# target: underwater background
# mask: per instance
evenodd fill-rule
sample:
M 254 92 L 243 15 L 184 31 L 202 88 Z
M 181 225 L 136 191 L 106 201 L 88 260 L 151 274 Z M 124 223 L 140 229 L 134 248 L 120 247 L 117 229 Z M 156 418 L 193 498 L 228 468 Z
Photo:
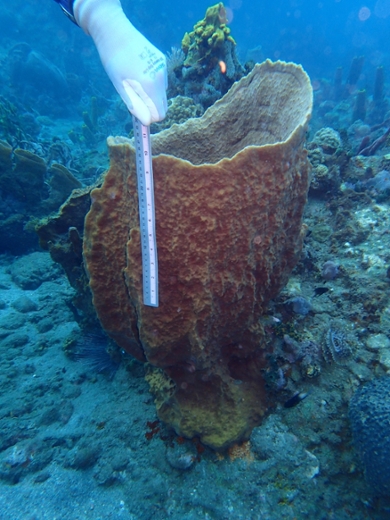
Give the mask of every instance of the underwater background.
M 390 106 L 390 0 L 364 1 L 347 0 L 251 2 L 247 0 L 232 0 L 224 5 L 233 43 L 225 30 L 222 47 L 207 54 L 202 67 L 190 59 L 184 38 L 204 16 L 212 2 L 122 0 L 123 8 L 134 25 L 167 56 L 169 112 L 165 121 L 151 126 L 152 134 L 203 115 L 230 87 L 266 59 L 300 63 L 309 76 L 313 93 L 313 110 L 305 142 L 311 173 L 303 221 L 308 228 L 296 264 L 283 287 L 257 318 L 264 336 L 261 372 L 267 400 L 266 412 L 251 433 L 220 449 L 176 432 L 157 416 L 159 393 L 172 392 L 171 380 L 158 379 L 153 368 L 126 353 L 104 333 L 94 312 L 81 250 L 84 219 L 91 203 L 91 188 L 102 185 L 102 176 L 109 164 L 106 140 L 109 135 L 133 136 L 131 117 L 104 72 L 91 39 L 65 17 L 52 0 L 14 0 L 0 5 L 0 519 L 185 519 L 268 520 L 281 519 L 385 519 L 390 517 L 390 300 Z M 193 359 L 184 368 L 190 379 L 199 367 Z M 219 51 L 228 63 L 227 75 L 221 75 Z

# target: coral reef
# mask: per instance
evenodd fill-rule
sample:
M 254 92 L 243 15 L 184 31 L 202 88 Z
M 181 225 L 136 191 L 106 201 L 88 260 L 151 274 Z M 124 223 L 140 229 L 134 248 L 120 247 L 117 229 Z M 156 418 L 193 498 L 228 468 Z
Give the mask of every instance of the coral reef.
M 111 165 L 101 188 L 91 191 L 92 205 L 85 222 L 84 257 L 97 314 L 106 332 L 123 348 L 139 359 L 147 359 L 154 365 L 163 369 L 176 385 L 175 395 L 169 395 L 158 411 L 159 417 L 186 437 L 199 436 L 203 442 L 215 448 L 220 448 L 249 435 L 252 427 L 260 421 L 267 408 L 262 372 L 264 361 L 262 353 L 263 331 L 258 321 L 268 300 L 278 293 L 296 262 L 303 241 L 302 215 L 308 187 L 309 166 L 303 146 L 307 122 L 311 112 L 312 92 L 306 74 L 297 65 L 266 61 L 238 83 L 202 117 L 162 132 L 153 138 L 157 236 L 159 247 L 160 306 L 156 309 L 142 305 L 142 279 L 134 150 L 125 138 L 109 139 Z
M 334 261 L 328 260 L 330 261 L 327 261 L 322 265 L 321 272 L 322 277 L 327 281 L 334 280 L 337 276 L 339 273 L 339 267 Z
M 12 142 L 12 137 L 17 138 L 17 141 L 21 141 L 24 137 L 21 128 L 21 124 L 20 117 L 16 108 L 13 104 L 2 96 L 0 96 L 0 138 L 6 141 Z
M 173 380 L 169 378 L 165 372 L 161 369 L 148 364 L 146 367 L 145 380 L 149 383 L 150 391 L 153 395 L 157 411 L 163 406 L 166 401 L 168 397 L 173 396 L 175 392 L 175 384 Z
M 313 141 L 315 143 L 322 149 L 323 153 L 329 154 L 333 154 L 340 148 L 341 144 L 341 139 L 339 133 L 332 128 L 326 127 L 316 132 L 314 136 Z
M 66 99 L 69 94 L 66 78 L 63 72 L 53 63 L 40 53 L 34 50 L 26 43 L 21 42 L 16 44 L 9 50 L 8 57 L 8 63 L 10 70 L 10 76 L 13 86 L 18 92 L 20 96 L 24 96 L 28 98 L 39 98 L 40 94 L 44 93 L 46 97 L 39 100 L 41 112 L 52 113 L 55 109 L 59 115 L 66 113 Z M 50 109 L 47 105 L 47 98 L 51 98 Z M 56 102 L 56 108 L 54 108 L 53 100 Z
M 309 159 L 313 167 L 310 189 L 310 193 L 317 196 L 323 196 L 336 190 L 340 184 L 340 168 L 342 165 L 342 143 L 341 138 L 338 132 L 331 128 L 325 127 L 317 131 L 312 140 L 308 145 L 308 153 Z
M 215 101 L 223 96 L 235 81 L 239 80 L 243 76 L 245 71 L 237 58 L 235 48 L 235 42 L 230 33 L 227 23 L 226 10 L 222 2 L 208 8 L 204 19 L 195 24 L 193 31 L 184 35 L 181 46 L 184 54 L 183 66 L 176 65 L 177 60 L 170 60 L 175 64 L 173 82 L 171 93 L 173 95 L 181 94 L 194 99 L 195 103 L 199 104 L 205 109 L 212 105 Z
M 288 299 L 284 304 L 291 305 L 293 312 L 303 316 L 306 316 L 312 309 L 310 302 L 301 296 L 295 296 L 292 298 Z
M 90 195 L 91 187 L 73 190 L 66 203 L 61 206 L 58 213 L 41 219 L 36 223 L 35 230 L 39 238 L 39 243 L 42 248 L 49 251 L 52 258 L 62 266 L 71 285 L 76 291 L 72 301 L 74 306 L 74 312 L 76 320 L 84 323 L 84 326 L 97 327 L 97 319 L 93 307 L 82 255 L 82 240 L 85 216 L 91 206 Z
M 328 330 L 326 334 L 325 342 L 323 346 L 323 351 L 324 357 L 327 362 L 344 363 L 349 359 L 350 359 L 353 353 L 352 343 L 347 334 L 338 326 L 338 327 L 332 324 Z
M 365 156 L 370 156 L 375 154 L 386 142 L 390 133 L 390 127 L 378 137 L 371 142 L 370 136 L 365 136 L 360 144 L 358 150 L 358 154 Z
M 48 162 L 40 156 L 26 149 L 19 148 L 13 149 L 6 141 L 0 141 L 0 193 L 1 201 L 0 228 L 7 233 L 8 240 L 0 245 L 0 251 L 19 253 L 36 243 L 36 235 L 29 229 L 31 221 L 58 209 L 74 189 L 81 187 L 81 182 L 64 166 L 50 160 L 50 156 L 54 151 L 51 147 L 48 151 Z M 24 240 L 20 240 L 23 235 Z
M 279 355 L 289 362 L 292 363 L 298 363 L 302 377 L 307 377 L 311 378 L 319 376 L 321 372 L 321 368 L 323 361 L 320 345 L 311 340 L 306 340 L 302 342 L 297 341 L 285 334 L 284 338 L 283 353 L 279 353 Z
M 357 390 L 350 402 L 349 413 L 355 444 L 361 458 L 367 480 L 376 495 L 383 495 L 390 496 L 390 472 L 388 463 L 390 456 L 390 440 L 388 432 L 390 417 L 390 378 L 388 375 L 372 381 Z
M 168 101 L 168 109 L 166 117 L 162 122 L 151 124 L 151 132 L 156 133 L 171 127 L 174 124 L 182 124 L 188 119 L 201 116 L 203 112 L 203 110 L 201 106 L 194 103 L 192 99 L 188 97 L 178 95 Z
M 173 48 L 168 57 L 170 111 L 165 121 L 152 126 L 152 133 L 171 127 L 170 136 L 188 119 L 200 117 L 242 72 L 235 55 L 246 56 L 245 71 L 270 55 L 304 62 L 310 72 L 316 102 L 307 137 L 308 158 L 313 167 L 304 218 L 307 229 L 299 259 L 281 293 L 258 303 L 258 272 L 251 268 L 263 248 L 275 251 L 294 229 L 265 240 L 265 228 L 276 225 L 272 217 L 262 221 L 251 245 L 245 250 L 240 239 L 226 252 L 220 246 L 205 250 L 212 232 L 250 238 L 252 219 L 242 232 L 243 216 L 251 210 L 256 227 L 259 213 L 275 210 L 265 197 L 278 190 L 272 183 L 271 161 L 246 168 L 233 138 L 247 133 L 237 127 L 238 110 L 222 120 L 214 116 L 219 128 L 186 141 L 193 157 L 204 156 L 226 138 L 234 153 L 223 160 L 189 169 L 164 168 L 168 189 L 158 172 L 159 250 L 164 270 L 169 246 L 176 255 L 162 282 L 174 320 L 154 328 L 157 338 L 152 350 L 144 329 L 153 321 L 139 311 L 138 293 L 128 280 L 126 239 L 134 238 L 138 226 L 124 227 L 118 274 L 139 317 L 140 334 L 133 346 L 141 344 L 140 355 L 158 358 L 157 366 L 132 360 L 113 367 L 112 378 L 99 372 L 107 361 L 107 341 L 87 335 L 98 326 L 83 256 L 84 217 L 91 207 L 91 189 L 102 187 L 98 175 L 107 168 L 106 135 L 131 135 L 131 117 L 106 77 L 90 38 L 63 18 L 55 1 L 37 11 L 38 2 L 13 1 L 1 3 L 0 60 L 0 168 L 3 173 L 0 209 L 0 268 L 0 410 L 0 482 L 2 516 L 11 519 L 43 514 L 51 518 L 75 518 L 74 504 L 91 516 L 165 519 L 244 518 L 388 519 L 390 500 L 388 469 L 388 383 L 380 379 L 390 373 L 390 130 L 388 60 L 385 30 L 389 13 L 387 0 L 351 10 L 341 2 L 322 2 L 322 9 L 299 2 L 283 17 L 277 4 L 229 2 L 226 7 L 233 36 L 241 34 L 237 47 L 216 18 L 210 24 L 220 47 L 192 40 L 205 57 L 183 65 L 190 54 Z M 128 2 L 129 16 L 141 29 L 146 26 L 156 45 L 169 50 L 202 17 L 189 9 L 172 14 L 165 8 L 157 14 L 142 1 Z M 195 439 L 178 438 L 171 426 L 191 436 L 184 422 L 201 425 L 204 440 L 217 421 L 233 436 L 233 425 L 260 424 L 224 450 L 212 451 Z M 222 301 L 226 306 L 215 313 L 219 322 L 214 324 L 195 293 L 204 280 L 199 274 L 207 258 L 213 283 L 204 283 L 211 303 Z M 236 272 L 225 274 L 237 249 L 248 254 L 245 283 L 237 283 Z M 187 327 L 190 331 L 169 358 L 168 341 L 159 346 L 156 341 Z M 38 247 L 32 228 L 37 226 L 42 246 L 63 266 L 72 286 L 46 253 L 23 254 Z M 76 189 L 58 212 L 62 188 L 73 189 L 67 171 L 89 188 Z M 121 201 L 113 184 L 107 221 L 118 215 Z M 165 288 L 170 282 L 188 294 L 184 304 Z M 351 408 L 356 404 L 354 428 L 355 452 L 347 409 L 353 393 Z M 330 72 L 358 49 L 359 54 L 345 70 L 338 66 L 333 81 Z M 157 137 L 154 150 L 183 158 L 174 146 L 162 148 Z M 201 181 L 208 172 L 211 203 L 205 203 Z M 194 304 L 198 328 L 187 318 L 189 301 Z M 253 332 L 246 318 L 252 311 L 261 326 Z M 218 218 L 221 197 L 229 205 L 230 214 Z M 264 130 L 274 130 L 267 113 L 260 122 Z M 113 261 L 102 244 L 100 264 Z M 108 289 L 107 307 L 121 304 Z M 167 425 L 156 417 L 156 409 L 164 420 L 170 410 L 183 416 L 168 417 Z M 249 193 L 257 182 L 267 183 L 265 191 Z M 327 11 L 336 21 L 334 34 L 324 16 Z M 249 204 L 243 209 L 238 199 L 244 189 Z M 225 329 L 219 334 L 221 312 L 227 314 Z M 206 220 L 198 224 L 192 203 Z M 215 291 L 217 275 L 226 296 Z M 183 182 L 192 193 L 181 200 Z M 176 267 L 182 260 L 188 268 L 184 274 Z M 180 232 L 177 248 L 168 241 Z M 234 179 L 225 165 L 236 164 Z M 261 142 L 269 151 L 279 142 Z M 232 327 L 245 331 L 237 341 Z M 251 355 L 251 337 L 260 338 Z M 181 220 L 192 219 L 183 234 Z M 251 9 L 256 9 L 261 18 L 249 18 Z M 206 25 L 196 24 L 200 36 L 205 33 Z M 241 148 L 254 151 L 250 139 Z M 161 217 L 171 212 L 177 223 Z M 218 399 L 221 392 L 231 406 Z M 348 17 L 344 27 L 340 10 Z M 246 45 L 259 45 L 247 53 Z M 228 136 L 232 124 L 237 134 Z M 121 183 L 119 193 L 128 193 Z M 231 344 L 223 343 L 230 333 Z
M 74 360 L 78 361 L 90 371 L 95 374 L 102 373 L 106 375 L 111 379 L 114 377 L 120 365 L 122 358 L 121 352 L 115 344 L 107 338 L 107 336 L 99 330 L 85 334 L 77 340 L 65 345 L 64 350 L 67 356 Z
M 181 80 L 182 76 L 182 69 L 184 64 L 185 56 L 184 52 L 180 49 L 173 46 L 166 56 L 167 65 L 168 87 L 167 95 L 169 99 L 178 95 L 183 91 L 182 86 Z
M 390 191 L 390 172 L 387 170 L 382 170 L 376 174 L 373 178 L 368 180 L 364 185 L 370 189 L 372 189 L 377 196 L 377 200 L 380 201 L 385 199 L 389 197 Z
M 352 60 L 347 79 L 343 83 L 343 67 L 338 67 L 335 72 L 333 85 L 326 80 L 320 81 L 320 87 L 316 92 L 315 110 L 317 125 L 324 126 L 330 126 L 336 129 L 346 128 L 352 124 L 362 128 L 371 126 L 375 129 L 379 125 L 388 126 L 389 115 L 389 101 L 385 94 L 385 68 L 381 65 L 375 69 L 375 77 L 371 78 L 364 69 L 365 61 L 364 56 L 358 56 Z
M 229 41 L 235 45 L 235 41 L 230 35 L 230 30 L 227 26 L 227 20 L 226 11 L 222 2 L 221 2 L 207 9 L 204 19 L 198 22 L 194 27 L 193 31 L 184 35 L 182 42 L 182 49 L 185 54 L 184 67 L 193 67 L 197 65 L 201 65 L 211 68 L 217 64 L 224 56 L 221 52 L 226 41 Z
M 356 94 L 355 106 L 354 109 L 352 119 L 352 123 L 356 121 L 357 120 L 364 121 L 366 118 L 366 107 L 367 103 L 366 98 L 366 91 L 364 88 L 363 90 L 359 90 Z

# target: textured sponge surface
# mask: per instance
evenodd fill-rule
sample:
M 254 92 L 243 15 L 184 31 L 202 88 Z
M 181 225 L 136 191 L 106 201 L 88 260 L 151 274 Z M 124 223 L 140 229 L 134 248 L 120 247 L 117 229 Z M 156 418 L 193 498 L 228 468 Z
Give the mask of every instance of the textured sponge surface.
M 376 494 L 390 496 L 390 376 L 386 376 L 373 381 L 357 390 L 351 400 L 349 412 L 355 445 L 360 454 L 364 467 L 366 479 Z

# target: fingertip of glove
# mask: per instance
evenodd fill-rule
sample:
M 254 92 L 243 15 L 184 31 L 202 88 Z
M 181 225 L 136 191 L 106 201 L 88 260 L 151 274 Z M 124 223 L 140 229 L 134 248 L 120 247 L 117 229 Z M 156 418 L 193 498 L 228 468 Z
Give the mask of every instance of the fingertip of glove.
M 122 98 L 130 112 L 140 121 L 143 125 L 148 126 L 152 123 L 153 119 L 149 108 L 141 98 L 134 88 L 135 87 L 137 88 L 136 82 L 129 80 L 125 80 L 121 83 L 125 92 L 126 96 Z

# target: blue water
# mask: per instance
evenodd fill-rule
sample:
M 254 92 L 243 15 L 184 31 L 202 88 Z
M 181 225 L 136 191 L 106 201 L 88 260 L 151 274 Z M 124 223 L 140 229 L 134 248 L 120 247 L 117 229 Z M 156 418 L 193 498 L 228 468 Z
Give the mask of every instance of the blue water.
M 306 144 L 313 171 L 304 220 L 308 228 L 301 256 L 286 286 L 269 304 L 263 315 L 256 318 L 265 330 L 264 379 L 270 398 L 268 415 L 252 432 L 250 441 L 219 452 L 202 445 L 197 438 L 185 439 L 158 420 L 154 399 L 145 383 L 145 366 L 108 340 L 93 313 L 84 273 L 81 246 L 84 219 L 89 203 L 57 232 L 58 244 L 65 247 L 64 270 L 58 264 L 58 251 L 46 235 L 37 236 L 33 228 L 55 214 L 73 190 L 95 184 L 108 165 L 106 138 L 111 135 L 132 136 L 131 118 L 104 71 L 91 38 L 66 18 L 53 0 L 14 0 L 0 4 L 0 520 L 169 519 L 179 520 L 390 519 L 390 478 L 388 466 L 379 469 L 384 483 L 380 490 L 367 472 L 353 440 L 348 408 L 353 393 L 365 383 L 390 373 L 390 233 L 390 200 L 388 182 L 390 167 L 390 0 L 274 0 L 230 0 L 225 5 L 240 64 L 268 59 L 299 63 L 308 73 L 314 93 L 314 107 Z M 165 55 L 180 47 L 184 34 L 191 31 L 213 1 L 122 0 L 124 10 L 134 25 Z M 198 116 L 216 99 L 217 86 L 213 83 L 201 92 L 211 92 L 212 101 L 204 101 L 194 85 L 185 92 L 198 107 L 189 115 Z M 346 84 L 351 64 L 357 56 L 365 59 L 353 85 Z M 390 452 L 390 435 L 376 441 L 371 431 L 375 449 Z M 34 166 L 20 167 L 23 152 L 34 154 Z M 338 95 L 335 80 L 336 69 L 342 70 L 342 92 Z M 327 262 L 337 267 L 333 277 L 323 274 Z M 331 330 L 341 331 L 336 344 L 328 345 Z M 376 95 L 382 66 L 384 73 L 383 91 Z M 190 375 L 196 368 L 196 358 L 184 366 Z M 349 353 L 339 364 L 334 349 Z M 358 106 L 358 91 L 363 92 L 363 106 Z M 294 302 L 306 303 L 300 310 Z
M 248 50 L 261 46 L 265 58 L 289 60 L 301 63 L 314 80 L 324 75 L 332 75 L 337 66 L 348 67 L 354 55 L 366 55 L 366 75 L 370 74 L 375 66 L 389 64 L 388 47 L 389 13 L 390 8 L 386 0 L 357 3 L 351 0 L 315 2 L 303 1 L 271 2 L 255 2 L 233 0 L 231 5 L 232 20 L 230 26 L 238 45 L 238 53 L 244 60 Z M 47 1 L 43 3 L 38 1 L 20 2 L 16 0 L 11 6 L 2 7 L 0 40 L 6 49 L 12 42 L 24 41 L 68 72 L 81 73 L 85 83 L 99 77 L 100 88 L 108 88 L 103 76 L 95 63 L 96 57 L 92 42 L 76 27 L 65 19 L 55 2 Z M 154 44 L 165 53 L 173 46 L 179 47 L 184 33 L 191 30 L 194 24 L 203 17 L 209 2 L 203 1 L 181 4 L 177 2 L 122 2 L 124 9 L 133 23 Z

